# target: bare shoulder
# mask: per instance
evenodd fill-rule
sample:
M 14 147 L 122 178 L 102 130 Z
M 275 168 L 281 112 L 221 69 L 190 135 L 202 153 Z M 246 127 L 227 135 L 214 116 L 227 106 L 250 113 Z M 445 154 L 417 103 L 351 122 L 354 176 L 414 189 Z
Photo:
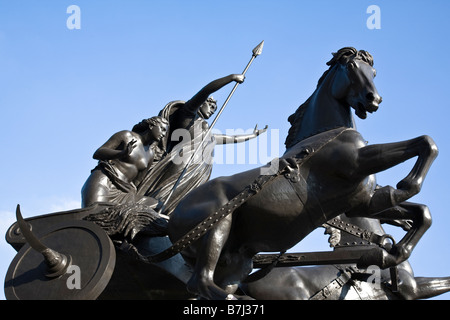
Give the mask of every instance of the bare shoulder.
M 116 133 L 112 136 L 112 138 L 117 139 L 128 141 L 130 141 L 139 137 L 139 134 L 136 133 L 128 130 L 123 130 Z

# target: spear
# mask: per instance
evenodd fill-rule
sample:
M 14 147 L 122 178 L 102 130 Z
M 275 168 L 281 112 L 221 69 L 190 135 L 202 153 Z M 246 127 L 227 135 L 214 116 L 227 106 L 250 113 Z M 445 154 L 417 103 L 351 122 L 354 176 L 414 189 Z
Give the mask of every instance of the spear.
M 211 131 L 233 95 L 240 83 L 236 82 L 233 88 L 225 101 L 215 117 L 213 121 L 204 135 L 202 141 L 198 145 L 188 161 L 169 194 L 158 212 L 161 214 L 169 200 L 178 186 L 186 172 L 189 166 L 193 160 Z M 252 51 L 252 56 L 250 60 L 242 73 L 245 77 L 245 75 L 255 58 L 261 54 L 263 49 L 264 41 L 263 41 L 255 47 Z

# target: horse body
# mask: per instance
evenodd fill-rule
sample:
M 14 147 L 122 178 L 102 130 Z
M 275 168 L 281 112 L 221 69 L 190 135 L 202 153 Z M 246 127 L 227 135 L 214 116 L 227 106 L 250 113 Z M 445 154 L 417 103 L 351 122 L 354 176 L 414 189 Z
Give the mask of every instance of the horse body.
M 182 252 L 186 260 L 195 266 L 193 275 L 188 284 L 188 290 L 209 299 L 224 299 L 237 288 L 238 283 L 252 271 L 252 256 L 259 252 L 283 251 L 289 249 L 322 224 L 344 212 L 356 215 L 374 215 L 393 207 L 419 192 L 424 178 L 438 151 L 430 137 L 424 136 L 407 141 L 388 144 L 367 146 L 360 134 L 355 129 L 350 107 L 354 108 L 358 117 L 365 118 L 368 112 L 376 111 L 381 100 L 373 84 L 374 70 L 371 65 L 371 58 L 367 53 L 349 48 L 344 48 L 334 55 L 330 68 L 321 79 L 315 92 L 289 119 L 292 125 L 286 144 L 287 149 L 280 161 L 286 161 L 290 164 L 277 172 L 278 176 L 222 220 L 212 229 Z M 261 175 L 268 174 L 276 161 L 267 166 L 209 181 L 186 195 L 174 211 L 169 222 L 169 236 L 172 241 L 176 241 L 196 225 L 221 208 Z M 364 263 L 378 264 L 384 268 L 400 263 L 406 259 L 427 227 L 417 222 L 416 228 L 412 229 L 392 252 L 378 251 L 367 256 Z M 418 160 L 409 175 L 397 185 L 397 189 L 390 187 L 376 189 L 371 175 L 416 156 Z M 395 210 L 388 214 L 395 215 Z
M 412 267 L 408 261 L 404 261 L 396 267 L 398 276 L 397 290 L 393 290 L 390 270 L 377 270 L 376 276 L 371 275 L 374 269 L 367 270 L 357 268 L 356 264 L 344 265 L 328 265 L 305 267 L 284 267 L 276 268 L 263 278 L 257 281 L 241 284 L 240 288 L 248 295 L 259 300 L 307 300 L 317 298 L 329 300 L 411 300 L 431 298 L 450 291 L 450 277 L 415 277 Z M 327 226 L 326 233 L 330 235 L 329 241 L 335 251 L 357 250 L 377 246 L 353 235 Z M 345 223 L 350 223 L 363 229 L 381 235 L 386 234 L 379 220 L 362 217 L 354 217 L 350 218 L 343 214 L 338 217 Z M 408 202 L 404 207 L 412 207 L 425 211 L 429 209 L 425 206 Z M 335 280 L 342 276 L 344 271 L 350 275 L 338 282 Z M 326 287 L 332 288 L 327 292 Z
M 324 300 L 398 300 L 399 296 L 392 292 L 384 283 L 379 288 L 366 281 L 356 280 L 352 279 L 342 284 L 342 286 L 336 285 L 333 290 L 326 293 L 326 297 L 322 296 L 321 291 L 341 276 L 344 268 L 349 266 L 320 265 L 322 266 L 287 268 L 277 268 L 273 270 L 262 280 L 254 283 L 244 284 L 243 289 L 248 295 L 258 300 L 309 300 L 317 296 Z M 389 280 L 389 274 L 387 278 L 381 277 L 382 281 Z
M 292 247 L 320 225 L 339 213 L 350 209 L 353 205 L 347 199 L 356 197 L 361 202 L 367 202 L 374 188 L 364 176 L 356 181 L 348 181 L 340 171 L 344 168 L 349 168 L 349 163 L 343 165 L 343 161 L 332 163 L 325 161 L 333 155 L 337 147 L 347 139 L 346 135 L 352 135 L 357 132 L 350 130 L 354 132 L 345 132 L 322 148 L 305 161 L 301 163 L 298 181 L 292 182 L 282 174 L 259 192 L 240 208 L 236 210 L 236 232 L 240 231 L 239 243 L 245 243 L 246 246 L 254 248 L 254 252 L 269 251 L 284 251 Z M 300 142 L 280 159 L 289 159 L 291 155 L 309 146 L 318 137 L 316 136 Z M 248 226 L 256 227 L 255 232 L 248 233 Z M 323 184 L 324 179 L 330 183 Z
M 313 155 L 301 165 L 299 182 L 291 183 L 282 174 L 234 211 L 233 236 L 228 245 L 232 247 L 239 246 L 244 247 L 252 254 L 263 251 L 283 251 L 289 249 L 301 240 L 313 230 L 331 218 L 342 212 L 346 211 L 354 206 L 347 198 L 357 198 L 359 202 L 367 202 L 375 187 L 368 178 L 362 177 L 357 181 L 348 181 L 344 176 L 343 168 L 351 167 L 349 163 L 344 164 L 343 158 L 351 158 L 343 155 L 338 157 L 342 160 L 331 164 L 327 160 L 338 153 L 343 154 L 354 150 L 345 147 L 346 141 L 357 138 L 362 145 L 363 138 L 355 130 L 349 130 L 323 147 L 317 155 Z M 171 217 L 170 230 L 172 240 L 179 238 L 197 224 L 209 216 L 211 212 L 218 210 L 261 174 L 262 169 L 258 168 L 226 177 L 219 177 L 197 188 L 195 192 L 187 194 Z M 280 159 L 286 159 L 315 142 L 321 134 L 300 142 Z M 185 219 L 185 210 L 189 206 L 189 224 Z M 325 186 L 319 183 L 326 178 L 328 182 Z M 252 233 L 248 232 L 248 225 L 252 225 Z M 285 236 L 280 238 L 280 232 Z M 180 227 L 183 220 L 183 228 Z M 177 229 L 172 228 L 177 225 Z

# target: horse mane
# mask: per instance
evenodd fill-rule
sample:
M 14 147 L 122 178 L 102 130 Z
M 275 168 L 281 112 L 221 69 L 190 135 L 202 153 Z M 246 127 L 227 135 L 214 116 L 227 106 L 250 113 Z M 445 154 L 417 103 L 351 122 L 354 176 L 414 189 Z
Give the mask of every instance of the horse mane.
M 336 52 L 331 54 L 333 55 L 331 60 L 326 63 L 329 67 L 323 74 L 319 79 L 317 84 L 316 89 L 321 85 L 326 77 L 334 66 L 338 63 L 343 65 L 347 64 L 355 59 L 361 60 L 367 63 L 371 66 L 373 66 L 373 59 L 372 55 L 368 52 L 364 50 L 359 50 L 359 51 L 352 47 L 345 47 L 340 49 Z M 294 113 L 288 117 L 288 120 L 291 125 L 285 143 L 286 148 L 289 148 L 299 142 L 297 138 L 299 132 L 301 128 L 300 126 L 302 118 L 312 96 L 312 94 L 304 103 L 300 105 Z

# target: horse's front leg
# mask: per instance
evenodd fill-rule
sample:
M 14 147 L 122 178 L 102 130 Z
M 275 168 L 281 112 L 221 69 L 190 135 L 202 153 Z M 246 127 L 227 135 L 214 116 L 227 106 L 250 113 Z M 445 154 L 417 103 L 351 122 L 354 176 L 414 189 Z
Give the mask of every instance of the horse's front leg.
M 383 269 L 394 266 L 396 266 L 408 259 L 421 238 L 431 225 L 432 220 L 430 212 L 427 206 L 419 204 L 405 202 L 399 205 L 370 216 L 370 217 L 382 220 L 388 223 L 391 220 L 405 220 L 412 221 L 412 225 L 408 230 L 404 237 L 396 244 L 393 245 L 392 248 L 386 250 L 380 247 L 377 247 L 369 251 L 361 257 L 358 263 L 358 267 L 367 267 L 371 265 L 376 265 Z M 348 215 L 355 215 L 357 214 L 348 213 Z
M 399 219 L 404 220 L 412 220 L 412 225 L 405 235 L 389 252 L 390 256 L 389 261 L 384 262 L 393 265 L 397 265 L 409 258 L 413 250 L 421 238 L 431 225 L 432 221 L 431 214 L 427 206 L 420 204 L 405 202 L 404 203 L 379 213 L 372 217 L 384 220 L 395 220 Z
M 425 177 L 432 163 L 438 154 L 438 149 L 435 143 L 430 137 L 425 135 L 417 138 L 401 142 L 371 145 L 358 149 L 357 167 L 354 173 L 362 177 L 386 170 L 412 158 L 417 156 L 418 158 L 409 174 L 402 180 L 397 185 L 396 189 L 389 186 L 376 190 L 370 200 L 368 211 L 369 214 L 376 213 L 397 205 L 405 201 L 420 192 Z

